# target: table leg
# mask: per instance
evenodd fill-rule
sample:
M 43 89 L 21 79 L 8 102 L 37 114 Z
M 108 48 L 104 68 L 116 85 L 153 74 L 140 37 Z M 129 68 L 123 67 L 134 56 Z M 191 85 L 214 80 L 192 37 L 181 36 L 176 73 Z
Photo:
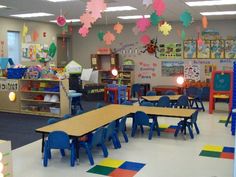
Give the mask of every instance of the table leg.
M 118 89 L 113 92 L 115 92 L 114 95 L 115 99 L 114 97 L 114 103 L 117 104 L 118 104 Z
M 42 158 L 43 158 L 44 149 L 45 139 L 45 133 L 42 133 L 42 144 L 41 148 Z
M 107 89 L 105 87 L 104 92 L 104 102 L 107 102 Z

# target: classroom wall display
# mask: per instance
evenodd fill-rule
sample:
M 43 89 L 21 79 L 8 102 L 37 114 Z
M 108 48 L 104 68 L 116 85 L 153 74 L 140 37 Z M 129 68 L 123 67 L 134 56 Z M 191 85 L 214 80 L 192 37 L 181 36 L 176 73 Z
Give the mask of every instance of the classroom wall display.
M 200 81 L 200 65 L 196 64 L 185 64 L 184 67 L 184 76 L 185 80 L 187 80 Z
M 211 77 L 212 72 L 216 70 L 217 68 L 216 64 L 206 64 L 205 67 L 205 75 L 206 79 L 210 79 Z
M 236 39 L 232 40 L 225 40 L 225 58 L 230 59 L 236 59 Z
M 137 77 L 140 79 L 144 79 L 149 80 L 153 78 L 157 77 L 157 62 L 152 62 L 151 64 L 144 62 L 139 62 L 137 66 L 137 74 L 138 72 Z
M 183 46 L 183 57 L 186 59 L 195 59 L 197 55 L 197 41 L 195 40 L 185 40 Z
M 225 44 L 224 40 L 211 40 L 211 44 L 209 45 L 211 45 L 210 50 L 211 48 L 211 57 L 209 58 L 216 59 L 220 59 L 224 58 L 225 54 L 225 48 L 224 50 Z
M 40 44 L 36 44 L 22 43 L 22 61 L 35 61 L 40 58 L 40 53 L 42 48 Z
M 171 58 L 169 59 L 176 58 L 182 58 L 182 44 L 178 43 L 171 43 L 167 44 L 160 44 L 159 47 L 159 54 L 160 52 L 159 56 L 161 56 L 158 58 Z
M 182 61 L 162 61 L 162 76 L 167 77 L 179 76 L 183 76 L 184 72 L 184 62 Z
M 205 59 L 210 58 L 210 43 L 211 45 L 210 40 L 204 40 L 202 45 L 199 45 L 197 48 L 197 58 L 201 59 Z
M 115 48 L 111 50 L 115 52 L 113 53 L 120 53 L 118 54 L 124 57 L 135 57 L 139 55 L 141 55 L 140 48 L 138 45 L 140 43 L 136 42 L 130 43 L 125 44 L 127 43 L 121 43 L 123 42 L 119 43 L 119 44 L 118 48 Z

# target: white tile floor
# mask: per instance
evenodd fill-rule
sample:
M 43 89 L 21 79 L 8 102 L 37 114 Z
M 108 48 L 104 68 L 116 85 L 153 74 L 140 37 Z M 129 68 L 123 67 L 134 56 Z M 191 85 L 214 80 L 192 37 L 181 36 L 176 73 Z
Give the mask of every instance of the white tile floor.
M 181 134 L 176 138 L 174 138 L 173 134 L 166 133 L 162 133 L 160 138 L 155 134 L 151 141 L 147 139 L 147 130 L 143 136 L 139 132 L 135 138 L 130 138 L 130 129 L 128 128 L 129 143 L 125 143 L 121 136 L 122 148 L 117 150 L 113 149 L 113 146 L 109 145 L 109 157 L 111 158 L 136 162 L 146 163 L 146 166 L 139 171 L 135 176 L 138 177 L 233 177 L 233 160 L 204 157 L 198 156 L 204 145 L 209 144 L 234 147 L 234 137 L 231 136 L 230 125 L 226 128 L 223 123 L 218 123 L 219 119 L 226 118 L 227 116 L 227 105 L 223 104 L 217 103 L 216 109 L 219 110 L 210 115 L 206 112 L 200 112 L 198 119 L 198 123 L 200 130 L 200 135 L 193 134 L 196 137 L 192 140 L 188 135 L 186 141 Z M 80 152 L 80 164 L 74 167 L 70 167 L 69 162 L 69 155 L 62 159 L 58 152 L 53 152 L 53 157 L 47 168 L 42 166 L 41 151 L 40 153 L 41 141 L 37 141 L 35 142 L 20 148 L 13 151 L 13 155 L 14 177 L 84 177 L 101 176 L 85 172 L 92 167 L 90 165 L 84 151 Z M 167 118 L 159 118 L 159 124 L 167 124 L 176 125 L 178 120 Z M 103 159 L 102 153 L 99 149 L 93 152 L 95 164 Z M 130 121 L 128 121 L 128 127 L 130 127 Z M 206 108 L 209 106 L 206 103 Z

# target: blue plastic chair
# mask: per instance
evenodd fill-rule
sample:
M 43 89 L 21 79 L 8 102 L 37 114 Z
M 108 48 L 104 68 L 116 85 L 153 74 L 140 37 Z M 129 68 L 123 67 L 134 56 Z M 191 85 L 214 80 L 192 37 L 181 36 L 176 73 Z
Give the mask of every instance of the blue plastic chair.
M 118 104 L 120 104 L 125 101 L 126 101 L 126 98 L 127 86 L 123 85 L 119 86 L 118 87 Z
M 94 165 L 94 161 L 91 150 L 93 148 L 99 146 L 101 147 L 103 152 L 103 156 L 106 157 L 108 156 L 108 151 L 106 145 L 105 147 L 104 138 L 104 128 L 100 128 L 98 129 L 93 133 L 89 135 L 88 140 L 89 141 L 83 141 L 79 143 L 79 148 L 85 148 L 87 154 L 91 165 Z
M 200 131 L 198 127 L 197 122 L 198 111 L 196 111 L 191 117 L 190 121 L 186 120 L 187 119 L 183 120 L 182 120 L 179 122 L 175 132 L 174 136 L 177 137 L 179 131 L 181 130 L 182 133 L 183 131 L 186 135 L 186 129 L 187 127 L 191 138 L 193 139 L 194 137 L 192 129 L 193 125 L 198 135 L 200 132 Z
M 210 88 L 208 87 L 203 87 L 202 90 L 202 95 L 201 96 L 203 101 L 209 101 L 210 92 Z
M 193 108 L 197 108 L 196 109 L 205 111 L 205 110 L 202 100 L 202 90 L 200 88 L 194 87 L 190 87 L 186 89 L 186 95 L 190 97 L 193 97 L 193 99 L 190 103 L 190 107 Z M 200 106 L 197 104 L 200 103 Z M 194 106 L 195 103 L 195 107 Z
M 183 95 L 179 97 L 174 106 L 176 108 L 190 108 L 188 97 L 189 96 Z
M 149 118 L 147 114 L 141 111 L 137 111 L 134 115 L 134 124 L 132 128 L 132 132 L 131 136 L 134 137 L 138 126 L 146 126 L 150 127 L 150 129 L 148 139 L 151 140 L 153 135 L 153 130 L 158 127 L 157 122 L 155 121 L 149 122 Z M 158 130 L 157 133 L 158 135 Z
M 84 113 L 84 110 L 77 110 L 76 113 L 76 115 L 80 115 Z
M 125 131 L 126 131 L 126 123 L 127 117 L 122 118 L 119 122 L 118 131 L 119 132 L 121 132 L 124 138 L 126 143 L 128 142 L 128 137 Z
M 127 101 L 127 100 L 121 103 L 124 105 L 132 105 L 134 104 L 130 101 Z
M 114 103 L 114 92 L 110 91 L 108 93 L 108 98 L 109 102 Z M 119 86 L 116 84 L 107 84 L 107 88 L 116 88 Z
M 98 102 L 96 105 L 96 109 L 101 108 L 105 106 L 103 103 Z
M 105 141 L 109 141 L 112 140 L 113 144 L 115 149 L 121 148 L 121 145 L 117 134 L 116 127 L 116 121 L 111 122 L 107 127 L 106 127 L 104 132 L 105 136 Z
M 151 102 L 146 101 L 142 101 L 140 104 L 140 106 L 150 106 L 150 107 L 155 105 Z
M 48 119 L 47 123 L 48 125 L 53 124 L 59 121 L 59 120 L 55 118 L 52 118 Z
M 148 91 L 146 94 L 146 96 L 156 96 L 156 92 L 154 91 Z
M 51 149 L 68 149 L 71 151 L 70 160 L 70 165 L 73 166 L 74 166 L 76 159 L 75 146 L 73 140 L 70 144 L 70 140 L 69 137 L 65 132 L 61 131 L 54 131 L 50 133 L 49 132 L 48 138 L 45 142 L 44 146 L 44 150 L 43 165 L 46 167 L 48 164 L 48 159 L 51 159 Z M 65 156 L 65 154 L 62 154 L 62 156 Z
M 71 118 L 73 116 L 70 114 L 66 114 L 62 117 L 65 119 Z
M 166 95 L 176 95 L 176 93 L 172 90 L 168 90 L 163 94 Z
M 171 104 L 170 100 L 168 96 L 162 96 L 159 100 L 156 105 L 158 107 L 171 107 Z

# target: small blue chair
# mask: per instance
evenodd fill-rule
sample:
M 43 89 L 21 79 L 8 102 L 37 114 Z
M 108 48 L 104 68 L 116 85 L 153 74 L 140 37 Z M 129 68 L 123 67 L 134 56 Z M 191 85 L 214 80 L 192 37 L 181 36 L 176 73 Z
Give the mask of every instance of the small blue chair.
M 118 131 L 119 132 L 121 132 L 124 138 L 126 143 L 128 142 L 128 137 L 125 131 L 126 131 L 126 123 L 127 117 L 122 118 L 119 122 Z
M 174 106 L 176 108 L 190 108 L 188 97 L 189 96 L 183 95 L 179 97 Z
M 160 98 L 157 103 L 156 106 L 159 107 L 171 107 L 171 103 L 169 97 L 167 96 L 164 96 L 160 97 Z
M 66 114 L 62 117 L 65 119 L 71 118 L 73 116 L 70 114 Z
M 172 90 L 168 90 L 163 94 L 166 95 L 177 95 L 175 94 L 177 93 Z
M 149 118 L 147 114 L 141 111 L 137 111 L 134 115 L 134 124 L 132 128 L 132 132 L 131 136 L 134 137 L 138 126 L 146 126 L 150 127 L 150 129 L 148 139 L 151 140 L 153 135 L 153 130 L 158 127 L 157 122 L 155 121 L 149 122 Z M 157 133 L 158 135 L 158 132 Z
M 53 124 L 59 121 L 59 120 L 55 118 L 52 118 L 48 119 L 47 123 L 48 125 Z
M 127 86 L 123 85 L 119 85 L 121 86 L 118 86 L 118 99 L 117 97 L 118 101 L 118 104 L 120 104 L 125 101 L 126 101 L 126 98 Z
M 190 103 L 190 107 L 192 108 L 196 108 L 196 109 L 205 111 L 205 110 L 202 100 L 202 90 L 200 88 L 194 87 L 190 87 L 186 89 L 186 95 L 190 97 L 193 97 L 193 99 Z M 200 103 L 200 106 L 197 104 Z M 195 107 L 194 106 L 195 103 Z
M 127 100 L 121 103 L 124 105 L 132 105 L 134 104 L 130 101 L 127 101 Z
M 121 145 L 117 134 L 116 127 L 116 121 L 112 121 L 105 129 L 104 133 L 105 135 L 105 141 L 113 140 L 112 141 L 115 149 L 121 148 Z
M 96 109 L 101 108 L 105 106 L 103 103 L 99 102 L 96 104 Z
M 73 166 L 74 166 L 76 160 L 75 145 L 73 141 L 70 144 L 70 139 L 68 135 L 65 132 L 61 131 L 54 131 L 50 133 L 49 132 L 48 138 L 45 142 L 44 146 L 44 150 L 43 165 L 46 167 L 48 164 L 48 159 L 51 159 L 51 149 L 68 149 L 71 151 L 70 160 L 70 165 Z M 65 156 L 65 154 L 62 154 L 62 156 Z
M 140 106 L 150 106 L 150 107 L 155 105 L 151 102 L 146 101 L 142 101 L 140 104 Z
M 93 148 L 99 146 L 101 147 L 103 152 L 103 156 L 106 157 L 108 156 L 108 151 L 106 145 L 105 147 L 104 138 L 104 129 L 103 127 L 98 129 L 95 132 L 90 134 L 88 138 L 88 141 L 83 141 L 79 142 L 79 148 L 81 148 L 81 147 L 85 149 L 89 159 L 91 165 L 94 165 L 94 161 L 91 150 Z
M 154 91 L 148 91 L 146 94 L 146 96 L 156 96 L 156 92 Z
M 110 91 L 109 90 L 108 97 L 109 102 L 114 103 L 114 99 L 115 95 L 114 97 L 114 92 Z M 119 86 L 116 84 L 107 84 L 107 88 L 116 88 Z

